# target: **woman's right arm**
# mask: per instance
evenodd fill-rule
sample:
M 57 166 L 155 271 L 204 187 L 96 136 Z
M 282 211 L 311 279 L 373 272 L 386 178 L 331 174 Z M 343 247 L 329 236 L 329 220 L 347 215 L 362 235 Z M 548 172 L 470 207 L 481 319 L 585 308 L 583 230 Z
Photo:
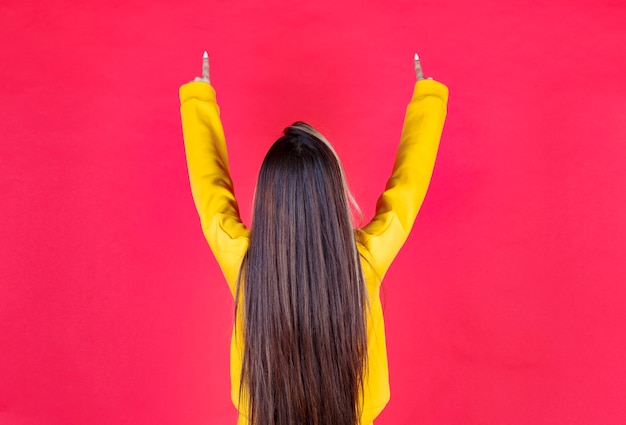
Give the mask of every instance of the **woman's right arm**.
M 225 138 L 215 91 L 208 81 L 208 68 L 207 79 L 197 79 L 180 87 L 181 116 L 186 156 L 193 199 L 199 215 L 203 232 L 232 290 L 235 284 L 241 259 L 247 247 L 248 232 L 241 220 L 230 174 Z
M 416 56 L 416 72 L 418 80 L 415 85 L 412 99 L 407 108 L 401 137 L 392 174 L 387 183 L 385 190 L 377 201 L 375 218 L 360 231 L 360 240 L 370 253 L 378 273 L 382 277 L 406 240 L 426 194 L 432 174 L 447 110 L 448 90 L 446 86 L 431 79 L 424 79 L 419 60 Z

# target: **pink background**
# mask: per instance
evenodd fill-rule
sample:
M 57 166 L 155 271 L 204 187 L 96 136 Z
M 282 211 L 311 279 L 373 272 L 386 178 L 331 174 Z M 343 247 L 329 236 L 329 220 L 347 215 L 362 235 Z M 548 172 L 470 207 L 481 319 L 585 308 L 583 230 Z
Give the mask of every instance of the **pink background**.
M 265 151 L 285 126 L 300 118 L 318 127 L 336 146 L 367 221 L 388 176 L 414 80 L 412 54 L 419 51 L 426 72 L 450 86 L 449 111 L 431 187 L 410 239 L 385 279 L 385 303 L 392 399 L 376 424 L 626 424 L 626 219 L 626 82 L 626 5 L 621 1 L 345 1 L 188 2 L 164 1 L 56 2 L 8 0 L 0 8 L 0 289 L 0 425 L 78 424 L 234 424 L 235 412 L 229 400 L 228 347 L 233 310 L 229 293 L 201 232 L 189 189 L 179 117 L 178 86 L 199 73 L 202 50 L 209 51 L 241 209 L 247 223 L 256 175 Z

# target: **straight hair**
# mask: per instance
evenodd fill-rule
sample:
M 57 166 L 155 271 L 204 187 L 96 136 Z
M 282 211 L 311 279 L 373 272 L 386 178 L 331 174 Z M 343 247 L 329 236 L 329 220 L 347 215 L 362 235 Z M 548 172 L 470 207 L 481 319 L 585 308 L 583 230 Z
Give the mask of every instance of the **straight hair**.
M 353 199 L 349 193 L 342 168 L 335 151 L 322 135 L 306 123 L 297 122 L 283 130 L 283 134 L 270 148 L 261 167 L 255 193 L 249 248 L 243 259 L 237 287 L 236 309 L 243 309 L 243 361 L 240 388 L 240 403 L 246 403 L 250 425 L 357 425 L 361 418 L 363 385 L 367 359 L 367 338 L 366 323 L 367 295 L 352 224 L 350 203 Z

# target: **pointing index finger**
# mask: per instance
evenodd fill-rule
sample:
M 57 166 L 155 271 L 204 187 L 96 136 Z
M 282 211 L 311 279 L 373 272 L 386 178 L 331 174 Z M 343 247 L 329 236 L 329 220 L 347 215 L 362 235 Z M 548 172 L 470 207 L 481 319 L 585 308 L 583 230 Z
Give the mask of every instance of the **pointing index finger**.
M 424 79 L 424 74 L 421 65 L 419 56 L 416 52 L 414 58 L 414 63 L 415 67 L 416 77 L 418 81 Z
M 208 55 L 207 51 L 204 51 L 203 55 L 202 66 L 202 79 L 210 80 L 209 79 L 209 62 Z

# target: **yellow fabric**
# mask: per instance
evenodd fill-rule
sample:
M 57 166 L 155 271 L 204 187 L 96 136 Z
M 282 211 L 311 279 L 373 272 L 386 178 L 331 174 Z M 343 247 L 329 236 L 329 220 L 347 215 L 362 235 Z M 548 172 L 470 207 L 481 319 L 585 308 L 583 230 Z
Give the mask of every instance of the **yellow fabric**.
M 391 263 L 407 238 L 426 193 L 431 178 L 447 108 L 448 90 L 446 86 L 433 80 L 422 80 L 415 83 L 413 96 L 407 108 L 403 129 L 392 174 L 383 193 L 378 200 L 374 219 L 362 229 L 354 230 L 363 269 L 371 309 L 368 318 L 368 370 L 363 397 L 363 413 L 360 424 L 371 424 L 387 403 L 390 397 L 384 323 L 379 293 L 381 281 Z M 203 232 L 221 268 L 234 297 L 239 267 L 248 246 L 249 232 L 241 221 L 230 177 L 226 145 L 214 88 L 205 82 L 191 82 L 180 87 L 182 125 L 192 194 L 200 219 Z M 245 405 L 238 406 L 240 374 L 242 363 L 242 330 L 237 330 L 237 341 L 234 332 L 231 342 L 231 394 L 234 405 L 240 410 L 238 425 L 247 424 Z

